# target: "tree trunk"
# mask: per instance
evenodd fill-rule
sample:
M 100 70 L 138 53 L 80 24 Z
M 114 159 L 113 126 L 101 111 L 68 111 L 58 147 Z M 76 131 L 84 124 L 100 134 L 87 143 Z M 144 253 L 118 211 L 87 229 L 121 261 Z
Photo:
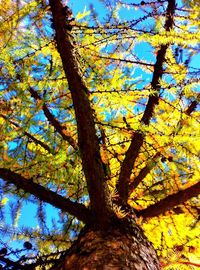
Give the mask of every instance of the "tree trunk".
M 52 270 L 161 270 L 159 262 L 155 251 L 151 244 L 144 235 L 141 229 L 133 223 L 132 225 L 129 219 L 122 220 L 116 220 L 105 229 L 94 228 L 95 226 L 85 227 L 80 234 L 79 237 L 68 251 L 60 263 L 53 267 Z

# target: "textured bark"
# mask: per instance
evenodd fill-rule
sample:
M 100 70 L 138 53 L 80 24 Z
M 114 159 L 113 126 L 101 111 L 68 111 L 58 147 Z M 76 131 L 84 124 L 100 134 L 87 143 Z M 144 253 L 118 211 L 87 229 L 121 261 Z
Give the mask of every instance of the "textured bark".
M 118 220 L 104 231 L 93 228 L 93 229 L 85 228 L 77 240 L 70 249 L 60 263 L 53 267 L 51 270 L 157 270 L 161 269 L 155 252 L 152 246 L 148 241 L 140 228 L 126 220 L 122 222 Z
M 53 17 L 53 22 L 55 26 L 55 39 L 60 56 L 63 64 L 63 68 L 66 76 L 71 94 L 76 117 L 78 136 L 78 145 L 82 160 L 82 164 L 87 184 L 87 187 L 90 199 L 90 206 L 91 210 L 98 221 L 103 227 L 105 222 L 106 224 L 108 218 L 112 213 L 112 207 L 109 189 L 106 180 L 105 182 L 107 176 L 104 169 L 104 164 L 101 157 L 100 152 L 99 140 L 96 131 L 93 112 L 88 95 L 89 95 L 89 91 L 83 78 L 78 58 L 79 58 L 75 41 L 70 32 L 66 30 L 66 19 L 63 13 L 63 6 L 61 0 L 51 0 L 49 1 Z

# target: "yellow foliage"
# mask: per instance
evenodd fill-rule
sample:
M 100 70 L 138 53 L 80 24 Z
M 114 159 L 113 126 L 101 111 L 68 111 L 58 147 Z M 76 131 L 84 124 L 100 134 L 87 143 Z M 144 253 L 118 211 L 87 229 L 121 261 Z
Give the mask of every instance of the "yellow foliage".
M 90 11 L 87 11 L 86 8 L 86 6 L 83 12 L 84 13 L 78 12 L 78 14 L 76 16 L 76 20 L 80 20 L 84 18 L 89 15 L 90 15 Z
M 0 208 L 3 204 L 4 205 L 10 200 L 6 197 L 3 197 L 0 202 Z

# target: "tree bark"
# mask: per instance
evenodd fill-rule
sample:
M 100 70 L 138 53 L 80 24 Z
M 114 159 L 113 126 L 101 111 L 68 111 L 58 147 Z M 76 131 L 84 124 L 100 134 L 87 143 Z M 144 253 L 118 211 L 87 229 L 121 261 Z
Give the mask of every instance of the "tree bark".
M 161 270 L 160 265 L 155 251 L 151 244 L 144 235 L 141 229 L 129 219 L 126 218 L 113 221 L 105 231 L 94 226 L 92 227 L 86 226 L 80 234 L 77 240 L 67 252 L 59 264 L 51 268 L 51 270 Z
M 89 90 L 83 78 L 78 58 L 77 48 L 73 37 L 70 32 L 66 28 L 66 17 L 63 13 L 63 6 L 61 0 L 50 0 L 49 2 L 53 17 L 53 22 L 55 26 L 55 39 L 60 56 L 63 64 L 63 68 L 68 82 L 69 89 L 71 93 L 76 119 L 78 135 L 78 144 L 82 162 L 82 166 L 85 176 L 87 184 L 87 188 L 90 199 L 90 208 L 95 217 L 102 226 L 106 223 L 109 216 L 113 214 L 110 194 L 106 180 L 107 175 L 104 169 L 104 165 L 100 153 L 100 147 L 95 125 L 93 110 L 90 103 L 89 96 Z

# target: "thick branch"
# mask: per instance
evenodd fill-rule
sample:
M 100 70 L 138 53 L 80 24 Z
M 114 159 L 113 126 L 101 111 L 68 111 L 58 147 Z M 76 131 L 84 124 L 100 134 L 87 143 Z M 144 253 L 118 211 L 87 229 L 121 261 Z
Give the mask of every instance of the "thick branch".
M 87 88 L 80 70 L 78 59 L 80 57 L 77 52 L 75 42 L 70 32 L 66 30 L 66 18 L 63 11 L 63 7 L 60 0 L 49 0 L 53 16 L 53 22 L 55 26 L 56 35 L 55 38 L 62 61 L 64 70 L 68 81 L 69 88 L 71 92 L 76 117 L 78 133 L 78 143 L 82 159 L 83 169 L 86 178 L 88 191 L 89 193 L 92 212 L 93 211 L 101 224 L 105 221 L 110 214 L 111 204 L 109 199 L 110 197 L 106 181 L 105 180 L 106 175 L 103 169 L 103 163 L 101 159 L 98 139 L 96 132 L 93 113 L 88 96 L 89 91 Z
M 76 150 L 78 149 L 78 147 L 75 141 L 72 137 L 70 133 L 66 130 L 66 127 L 60 124 L 60 123 L 53 115 L 50 111 L 45 103 L 43 103 L 42 108 L 46 117 L 50 123 L 51 123 L 56 130 L 62 137 L 65 140 Z M 29 89 L 29 93 L 30 91 L 32 97 L 37 101 L 39 101 L 43 102 L 41 98 L 38 93 L 34 89 L 30 87 Z
M 34 183 L 32 179 L 28 179 L 24 177 L 19 174 L 14 172 L 9 169 L 4 168 L 0 168 L 0 177 L 5 181 L 9 183 L 13 184 L 19 189 L 23 189 L 24 191 L 33 195 L 44 202 L 46 202 L 52 205 L 57 208 L 61 209 L 62 211 L 67 212 L 85 223 L 89 222 L 91 218 L 91 214 L 89 210 L 83 205 L 79 203 L 71 201 L 70 199 L 62 197 L 62 196 L 36 183 Z
M 141 216 L 145 218 L 150 218 L 163 214 L 168 211 L 173 210 L 174 207 L 184 203 L 185 202 L 193 197 L 195 197 L 199 195 L 200 193 L 200 182 L 199 182 L 194 185 L 184 190 L 182 190 L 174 194 L 168 196 L 157 203 L 148 207 L 145 209 L 138 212 L 138 216 Z
M 134 135 L 130 145 L 126 153 L 124 160 L 122 164 L 118 182 L 118 191 L 121 198 L 124 203 L 126 203 L 128 196 L 128 185 L 131 173 L 134 166 L 135 161 L 139 154 L 140 149 L 143 143 L 145 136 L 141 131 L 137 131 Z M 161 45 L 160 49 L 158 52 L 155 65 L 154 64 L 154 69 L 153 76 L 151 84 L 152 89 L 155 90 L 155 93 L 150 95 L 143 115 L 141 121 L 142 124 L 149 125 L 151 119 L 154 111 L 155 106 L 159 103 L 159 96 L 160 86 L 159 82 L 163 74 L 163 65 L 165 61 L 165 56 L 168 46 L 169 45 Z M 166 15 L 166 19 L 165 28 L 167 32 L 172 28 L 173 24 L 173 16 L 175 8 L 175 0 L 169 0 Z

